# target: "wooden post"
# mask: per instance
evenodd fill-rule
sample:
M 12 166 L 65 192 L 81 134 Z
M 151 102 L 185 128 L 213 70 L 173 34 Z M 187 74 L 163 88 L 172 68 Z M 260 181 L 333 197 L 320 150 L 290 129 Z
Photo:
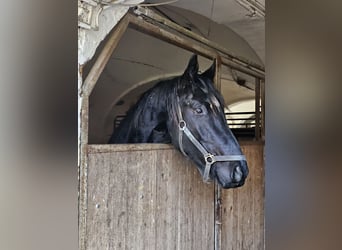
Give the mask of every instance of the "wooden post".
M 214 224 L 215 222 L 214 229 L 214 250 L 220 250 L 221 248 L 221 243 L 222 223 L 222 203 L 221 192 L 221 188 L 217 182 L 215 182 L 215 193 L 214 197 L 215 201 L 215 212 L 214 210 L 215 215 Z
M 86 226 L 87 204 L 87 168 L 88 158 L 87 154 L 88 132 L 88 111 L 89 105 L 88 98 L 81 98 L 81 120 L 80 124 L 81 134 L 81 142 L 79 148 L 80 155 L 79 168 L 78 166 L 79 172 L 79 250 L 86 250 Z
M 214 214 L 215 219 L 214 220 L 214 250 L 220 250 L 221 248 L 221 222 L 222 218 L 221 203 L 221 188 L 217 182 L 215 182 L 214 193 L 214 203 L 215 207 Z M 218 55 L 216 58 L 216 71 L 215 75 L 214 84 L 217 90 L 221 93 L 221 57 Z
M 265 140 L 265 80 L 262 80 L 261 83 L 261 119 L 261 139 L 264 140 Z
M 221 93 L 221 57 L 218 55 L 217 54 L 216 61 L 216 71 L 215 73 L 214 84 L 217 90 Z
M 255 137 L 258 142 L 260 139 L 260 79 L 258 78 L 256 78 L 255 87 Z
M 78 201 L 79 219 L 78 223 L 79 229 L 79 250 L 86 250 L 86 226 L 87 204 L 87 161 L 88 163 L 87 155 L 88 133 L 88 121 L 89 105 L 89 101 L 88 96 L 82 93 L 82 85 L 83 87 L 82 78 L 82 66 L 79 65 L 78 80 L 78 155 L 78 172 L 79 186 Z

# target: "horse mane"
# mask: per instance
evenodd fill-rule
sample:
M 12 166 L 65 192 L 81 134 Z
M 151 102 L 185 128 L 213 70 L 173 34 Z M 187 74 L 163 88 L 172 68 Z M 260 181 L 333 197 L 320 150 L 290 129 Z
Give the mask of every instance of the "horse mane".
M 134 127 L 139 127 L 137 126 L 141 125 L 139 120 L 146 110 L 160 108 L 161 104 L 163 104 L 163 102 L 167 102 L 167 101 L 171 96 L 169 95 L 172 83 L 172 81 L 176 78 L 171 78 L 173 79 L 169 79 L 163 80 L 159 82 L 151 88 L 142 94 L 137 103 L 133 108 L 133 113 L 134 111 L 135 115 L 132 120 L 132 123 Z
M 224 102 L 221 95 L 214 86 L 211 79 L 199 74 L 196 74 L 195 78 L 190 82 L 184 79 L 180 76 L 174 77 L 170 79 L 166 79 L 159 82 L 140 96 L 136 104 L 129 109 L 125 118 L 121 123 L 118 128 L 115 129 L 109 143 L 122 143 L 147 142 L 152 133 L 156 133 L 160 132 L 162 136 L 169 136 L 170 131 L 167 130 L 166 125 L 167 120 L 172 122 L 174 126 L 178 126 L 179 119 L 178 114 L 178 101 L 182 101 L 178 97 L 192 93 L 207 103 L 213 113 L 218 115 L 224 113 Z M 162 122 L 165 118 L 165 124 L 148 124 L 148 121 L 158 120 L 159 118 Z M 168 117 L 153 117 L 156 116 L 165 114 Z M 135 139 L 133 140 L 130 138 L 132 135 Z
M 160 81 L 151 88 L 142 94 L 136 103 L 127 112 L 126 116 L 115 130 L 108 143 L 123 143 L 136 142 L 131 140 L 128 136 L 132 133 L 136 133 L 137 141 L 144 136 L 139 134 L 139 128 L 146 126 L 144 119 L 155 119 L 158 117 L 150 117 L 158 113 L 158 109 L 165 109 L 165 113 L 170 107 L 170 103 L 176 102 L 175 95 L 172 94 L 174 87 L 175 89 L 174 81 L 175 83 L 180 76 Z

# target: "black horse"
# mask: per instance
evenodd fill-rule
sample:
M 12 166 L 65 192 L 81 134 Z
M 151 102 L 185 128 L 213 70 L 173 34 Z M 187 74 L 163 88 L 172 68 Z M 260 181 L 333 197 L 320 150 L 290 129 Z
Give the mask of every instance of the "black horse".
M 237 141 L 227 124 L 224 113 L 224 102 L 220 93 L 214 88 L 213 81 L 215 74 L 215 62 L 203 74 L 198 74 L 198 65 L 197 56 L 193 55 L 183 75 L 169 80 L 165 80 L 160 82 L 143 94 L 137 104 L 129 110 L 126 117 L 114 132 L 110 139 L 109 143 L 171 143 L 186 156 L 190 158 L 196 165 L 203 177 L 204 181 L 216 179 L 223 188 L 235 188 L 243 185 L 248 174 L 248 168 L 246 160 Z

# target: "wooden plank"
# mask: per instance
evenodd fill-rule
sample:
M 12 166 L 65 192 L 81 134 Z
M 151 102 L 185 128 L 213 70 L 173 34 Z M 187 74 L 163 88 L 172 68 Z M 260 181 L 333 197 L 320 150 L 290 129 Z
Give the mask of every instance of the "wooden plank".
M 261 81 L 261 139 L 264 140 L 265 140 L 265 80 Z
M 215 193 L 214 197 L 215 207 L 214 216 L 215 220 L 214 231 L 214 235 L 215 239 L 214 240 L 215 244 L 214 246 L 214 250 L 220 250 L 221 248 L 221 234 L 222 230 L 221 227 L 222 215 L 221 196 L 221 189 L 222 189 L 218 183 L 219 182 L 215 182 Z
M 88 154 L 101 153 L 121 152 L 142 151 L 157 150 L 170 149 L 174 149 L 173 145 L 169 144 L 148 143 L 141 143 L 137 144 L 92 144 L 88 145 Z
M 215 88 L 221 93 L 222 93 L 221 84 L 221 73 L 222 69 L 221 64 L 221 57 L 218 55 L 217 54 L 216 61 L 216 69 L 214 81 Z
M 87 249 L 175 249 L 213 249 L 214 243 L 214 218 L 213 214 L 214 206 L 213 198 L 214 190 L 214 184 L 207 185 L 203 182 L 195 166 L 174 149 L 124 151 L 116 152 L 94 152 L 95 145 L 89 154 L 88 183 L 87 241 Z
M 247 144 L 241 146 L 242 150 L 246 156 L 250 171 L 249 175 L 244 186 L 237 189 L 222 190 L 221 199 L 222 197 L 222 222 L 221 243 L 222 249 L 237 249 L 256 250 L 264 249 L 264 185 L 263 144 L 256 144 Z

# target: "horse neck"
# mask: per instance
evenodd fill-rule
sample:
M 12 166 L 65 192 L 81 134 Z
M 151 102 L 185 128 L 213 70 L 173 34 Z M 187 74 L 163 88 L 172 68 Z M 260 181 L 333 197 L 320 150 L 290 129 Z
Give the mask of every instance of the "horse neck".
M 149 91 L 145 93 L 138 103 L 136 105 L 132 114 L 133 123 L 129 125 L 136 129 L 142 129 L 141 123 L 144 121 L 151 124 L 158 122 L 159 117 L 163 117 L 163 113 L 168 113 L 168 104 L 170 101 L 170 90 L 168 84 L 158 84 L 153 88 Z

